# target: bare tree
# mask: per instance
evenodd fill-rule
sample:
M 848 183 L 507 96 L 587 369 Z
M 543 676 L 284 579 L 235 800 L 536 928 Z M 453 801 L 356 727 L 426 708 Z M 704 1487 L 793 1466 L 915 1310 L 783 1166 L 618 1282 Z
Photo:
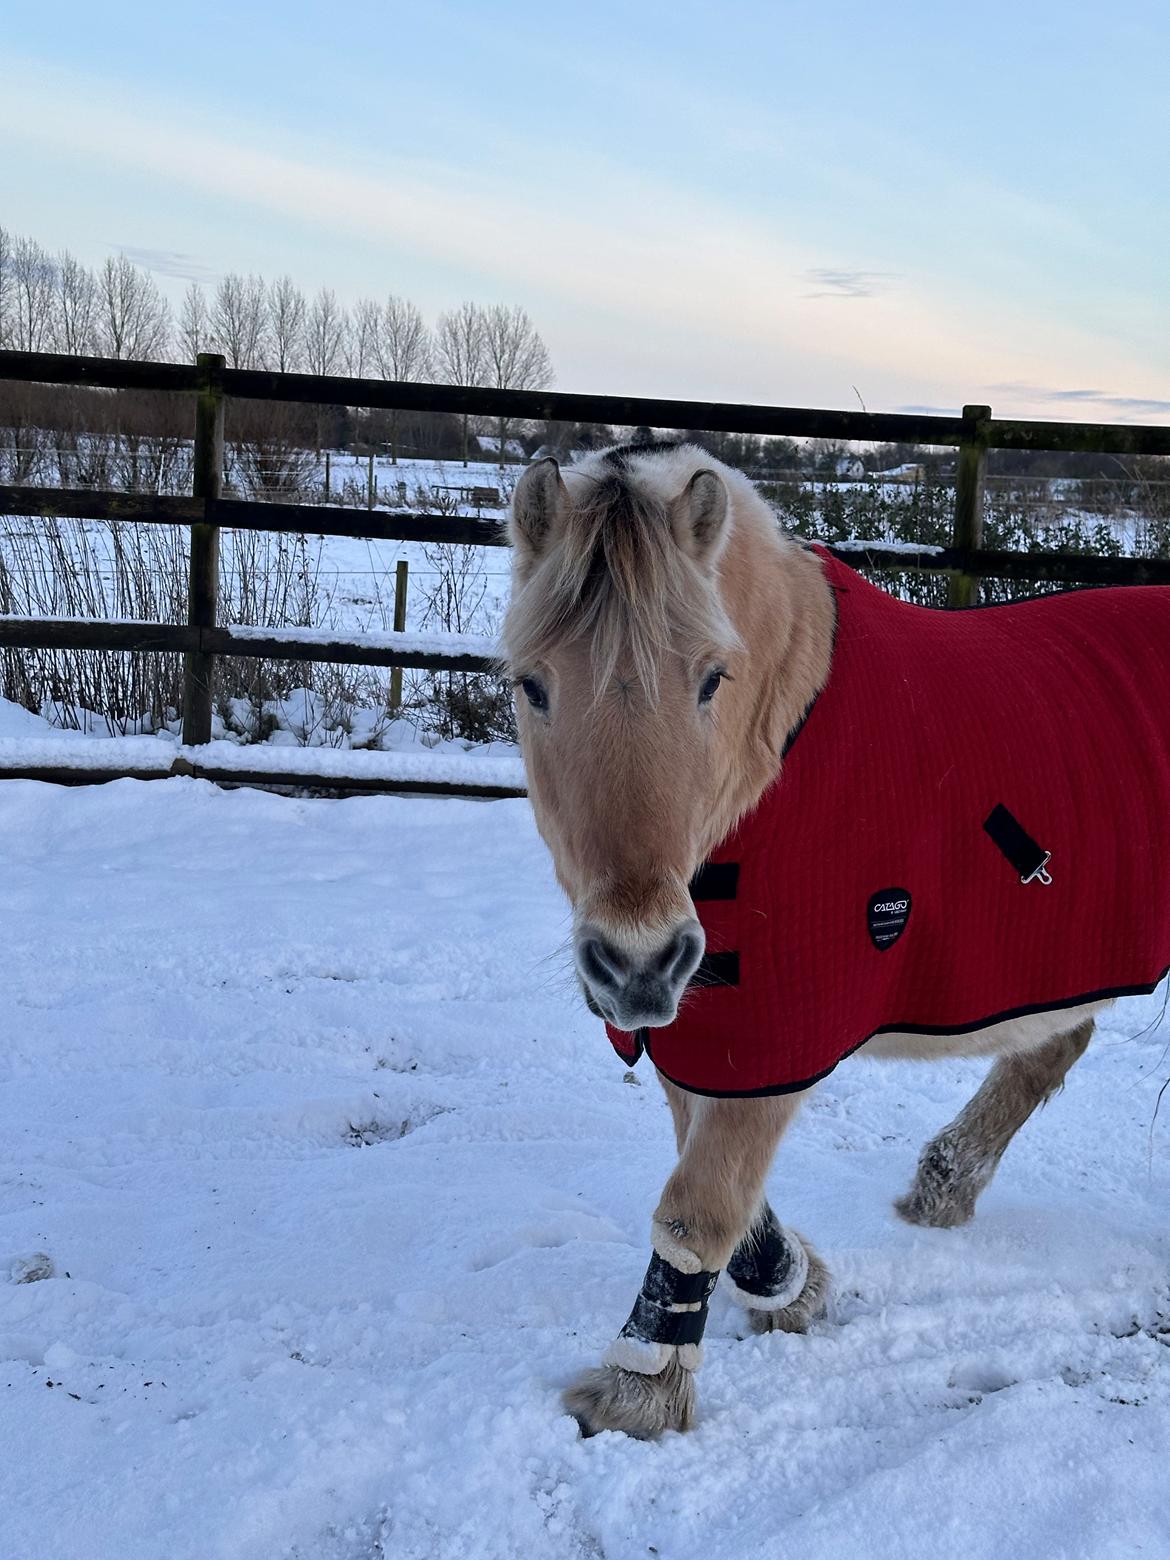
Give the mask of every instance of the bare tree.
M 348 330 L 348 319 L 331 289 L 322 287 L 314 298 L 307 315 L 305 338 L 307 367 L 310 373 L 321 376 L 333 375 L 345 360 Z M 324 408 L 317 407 L 315 441 L 319 453 L 321 445 L 324 421 Z
M 267 318 L 265 286 L 262 277 L 228 272 L 221 280 L 216 291 L 211 320 L 213 334 L 230 367 L 238 369 L 256 369 L 264 366 Z
M 267 298 L 268 336 L 272 366 L 279 372 L 297 371 L 303 361 L 306 307 L 304 294 L 286 274 L 270 285 Z
M 12 245 L 13 304 L 11 333 L 14 346 L 19 350 L 42 351 L 48 348 L 52 326 L 55 297 L 55 265 L 48 253 L 34 240 L 19 236 Z
M 117 358 L 157 359 L 165 356 L 169 345 L 171 324 L 169 307 L 151 276 L 131 263 L 124 254 L 107 258 L 98 276 L 98 342 L 105 355 Z
M 98 287 L 93 273 L 66 250 L 58 256 L 56 264 L 56 290 L 54 329 L 53 333 L 56 350 L 73 355 L 85 355 L 93 352 L 97 343 Z
M 484 312 L 476 303 L 465 301 L 456 309 L 441 314 L 437 322 L 435 338 L 435 355 L 443 380 L 453 385 L 470 387 L 483 385 L 487 368 L 486 325 Z M 462 415 L 462 453 L 464 466 L 468 465 L 468 413 Z
M 13 267 L 13 242 L 7 230 L 0 226 L 0 348 L 6 348 L 12 345 L 13 337 L 13 317 L 15 309 L 14 299 L 15 285 Z
M 409 300 L 391 294 L 379 312 L 376 345 L 378 369 L 384 379 L 396 381 L 423 380 L 432 372 L 433 351 L 429 333 L 418 307 Z M 393 407 L 390 412 L 391 452 L 393 464 L 398 460 L 398 409 Z
M 518 306 L 495 305 L 484 311 L 484 335 L 486 366 L 486 382 L 494 388 L 527 390 L 548 388 L 554 379 L 552 363 L 546 346 L 526 311 Z M 507 432 L 513 420 L 501 415 L 498 419 L 499 465 L 504 467 Z
M 184 295 L 179 318 L 178 333 L 182 351 L 186 361 L 193 362 L 200 353 L 211 350 L 212 336 L 209 307 L 203 288 L 199 283 L 191 281 Z
M 348 341 L 348 372 L 355 377 L 367 377 L 373 373 L 378 359 L 378 338 L 380 329 L 381 311 L 376 301 L 368 298 L 359 298 L 352 309 Z
M 316 295 L 308 312 L 306 327 L 306 358 L 309 372 L 321 376 L 333 375 L 344 360 L 347 329 L 347 319 L 332 290 L 322 287 Z

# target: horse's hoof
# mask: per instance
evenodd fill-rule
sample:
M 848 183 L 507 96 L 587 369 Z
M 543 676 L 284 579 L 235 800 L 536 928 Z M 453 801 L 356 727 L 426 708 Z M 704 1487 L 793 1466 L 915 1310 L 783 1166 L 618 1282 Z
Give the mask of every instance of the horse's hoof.
M 762 1334 L 777 1331 L 792 1333 L 806 1333 L 811 1325 L 825 1314 L 831 1287 L 829 1269 L 813 1248 L 804 1241 L 808 1262 L 808 1274 L 800 1295 L 785 1308 L 766 1310 L 748 1308 L 748 1322 L 753 1333 Z
M 595 1368 L 585 1372 L 563 1395 L 564 1406 L 577 1420 L 583 1436 L 589 1437 L 603 1430 L 616 1430 L 638 1439 L 655 1439 L 667 1430 L 688 1431 L 694 1424 L 695 1393 L 692 1372 L 682 1367 L 674 1355 L 659 1374 L 648 1375 L 611 1366 Z
M 974 1196 L 965 1196 L 954 1188 L 936 1188 L 916 1183 L 908 1193 L 894 1202 L 895 1212 L 906 1222 L 921 1226 L 941 1228 L 953 1228 L 968 1223 L 974 1215 L 975 1201 Z
M 931 1145 L 920 1160 L 913 1185 L 906 1194 L 894 1202 L 895 1211 L 904 1221 L 921 1226 L 951 1228 L 967 1223 L 973 1216 L 978 1194 L 986 1180 L 962 1175 L 953 1154 Z

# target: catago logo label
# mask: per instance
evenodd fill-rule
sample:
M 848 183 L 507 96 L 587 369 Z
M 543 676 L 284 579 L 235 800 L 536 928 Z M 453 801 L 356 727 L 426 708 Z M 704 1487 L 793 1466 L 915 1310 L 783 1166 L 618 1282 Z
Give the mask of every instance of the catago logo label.
M 911 909 L 911 896 L 908 890 L 901 888 L 889 888 L 878 891 L 870 898 L 867 908 L 867 924 L 869 935 L 875 947 L 880 951 L 888 949 L 899 939 L 907 925 Z

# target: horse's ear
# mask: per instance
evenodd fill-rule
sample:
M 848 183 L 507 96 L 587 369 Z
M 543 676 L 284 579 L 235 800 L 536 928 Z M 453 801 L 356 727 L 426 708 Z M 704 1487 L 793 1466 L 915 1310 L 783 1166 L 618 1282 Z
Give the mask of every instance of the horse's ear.
M 711 563 L 720 551 L 726 536 L 728 507 L 727 488 L 719 475 L 711 469 L 697 471 L 682 493 L 671 506 L 671 519 L 676 538 L 681 548 L 699 564 Z
M 536 462 L 526 469 L 517 484 L 513 496 L 509 522 L 510 540 L 519 553 L 535 558 L 542 552 L 558 520 L 569 505 L 569 494 L 555 459 L 549 457 Z

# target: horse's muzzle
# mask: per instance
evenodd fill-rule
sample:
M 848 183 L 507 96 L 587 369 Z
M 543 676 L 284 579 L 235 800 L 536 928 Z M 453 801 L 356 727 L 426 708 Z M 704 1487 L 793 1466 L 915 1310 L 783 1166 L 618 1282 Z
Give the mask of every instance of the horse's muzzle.
M 591 1008 L 618 1029 L 631 1032 L 642 1027 L 661 1027 L 674 1021 L 682 994 L 702 957 L 706 940 L 698 920 L 687 918 L 650 954 L 622 948 L 614 937 L 588 921 L 578 928 L 575 938 L 576 966 Z

